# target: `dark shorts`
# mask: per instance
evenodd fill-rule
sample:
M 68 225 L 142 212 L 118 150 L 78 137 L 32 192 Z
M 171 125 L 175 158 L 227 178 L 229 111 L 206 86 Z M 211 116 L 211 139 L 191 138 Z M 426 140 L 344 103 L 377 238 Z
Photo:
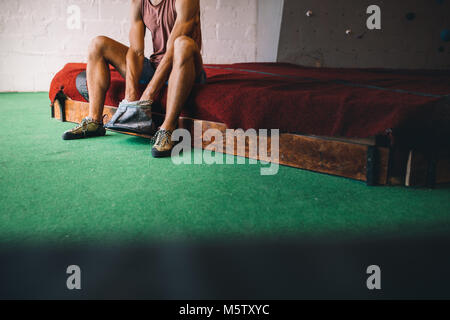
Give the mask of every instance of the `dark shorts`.
M 156 70 L 155 66 L 152 63 L 149 59 L 145 58 L 144 63 L 143 70 L 139 83 L 142 84 L 148 84 L 151 80 L 153 77 Z M 205 84 L 207 79 L 206 73 L 204 69 L 202 69 L 202 72 L 197 77 L 195 80 L 196 85 L 197 84 Z

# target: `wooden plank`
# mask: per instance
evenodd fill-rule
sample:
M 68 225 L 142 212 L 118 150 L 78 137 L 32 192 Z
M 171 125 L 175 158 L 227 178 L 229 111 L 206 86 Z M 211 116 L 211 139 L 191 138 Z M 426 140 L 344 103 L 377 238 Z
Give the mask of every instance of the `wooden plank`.
M 351 143 L 366 145 L 371 146 L 376 146 L 376 139 L 375 137 L 363 138 L 356 138 L 336 137 L 327 137 L 323 136 L 307 135 L 310 137 L 314 137 L 319 138 L 324 140 L 337 141 Z
M 323 140 L 319 138 L 291 135 L 282 135 L 280 138 L 280 151 L 281 159 L 280 163 L 291 166 L 304 168 L 304 169 L 352 178 L 357 180 L 366 181 L 367 161 L 367 146 L 337 141 Z M 378 183 L 382 185 L 387 184 L 387 171 L 389 159 L 389 149 L 385 148 L 378 148 L 379 159 L 378 160 Z
M 430 172 L 430 167 L 432 159 L 430 151 L 410 150 L 406 167 L 405 186 L 412 187 L 419 187 L 428 185 L 431 178 L 434 178 L 429 176 L 431 174 L 435 175 L 435 184 L 443 184 L 450 183 L 450 154 L 448 151 L 442 150 L 435 156 L 435 173 Z
M 284 165 L 324 173 L 341 176 L 363 181 L 366 181 L 367 161 L 367 150 L 368 146 L 363 144 L 346 142 L 332 139 L 323 139 L 319 137 L 291 134 L 281 134 L 279 138 L 279 158 L 278 163 Z M 387 177 L 388 173 L 389 149 L 379 147 L 378 150 L 379 173 L 378 171 L 378 184 L 384 185 L 388 182 Z M 249 148 L 249 142 L 245 143 L 245 150 L 238 149 L 236 141 L 234 141 L 235 148 L 233 154 L 259 160 L 268 161 L 269 159 L 262 159 L 258 156 L 251 156 Z M 224 124 L 214 123 L 203 121 L 203 132 L 209 129 L 218 129 L 224 137 L 227 128 Z M 203 141 L 203 148 L 217 150 L 218 145 L 225 145 L 225 141 L 214 143 L 207 141 Z M 271 146 L 271 139 L 267 138 L 267 145 Z M 227 143 L 233 142 L 228 139 Z
M 313 171 L 350 178 L 366 182 L 367 160 L 368 146 L 373 145 L 372 139 L 359 139 L 347 142 L 340 138 L 329 138 L 292 134 L 280 134 L 279 139 L 279 158 L 274 161 L 279 164 Z M 179 127 L 189 130 L 193 138 L 201 139 L 203 149 L 216 150 L 221 144 L 223 153 L 227 153 L 265 161 L 272 160 L 268 157 L 263 158 L 258 155 L 251 155 L 249 140 L 260 137 L 258 135 L 246 137 L 246 143 L 240 148 L 237 143 L 237 137 L 227 137 L 225 133 L 228 128 L 222 123 L 198 120 L 187 118 L 180 118 Z M 390 149 L 382 147 L 377 147 L 377 177 L 378 184 L 385 186 L 388 182 L 388 170 Z M 66 121 L 78 123 L 87 116 L 89 107 L 87 103 L 70 100 L 66 100 Z M 215 129 L 222 133 L 223 140 L 219 141 L 209 141 L 204 138 L 204 133 L 210 129 Z M 116 108 L 105 105 L 104 113 L 108 121 L 113 115 Z M 153 113 L 153 117 L 158 123 L 163 119 L 164 115 Z M 194 130 L 195 125 L 201 126 L 200 136 L 196 138 Z M 226 144 L 230 145 L 230 139 L 234 139 L 234 150 L 226 150 Z M 55 102 L 55 117 L 60 118 L 58 102 Z M 267 143 L 270 155 L 271 138 L 267 137 Z M 237 136 L 243 138 L 243 133 Z
M 88 116 L 89 112 L 89 104 L 84 102 L 76 101 L 68 99 L 66 102 L 66 122 L 81 123 L 82 119 Z M 117 108 L 108 106 L 104 106 L 105 123 L 110 120 L 116 111 Z M 61 118 L 59 102 L 55 100 L 55 108 L 54 113 L 56 120 Z
M 390 155 L 390 160 L 389 171 L 388 175 L 389 179 L 388 184 L 391 185 L 405 185 L 406 167 L 408 159 L 408 154 L 409 154 L 408 150 L 396 147 L 391 150 Z

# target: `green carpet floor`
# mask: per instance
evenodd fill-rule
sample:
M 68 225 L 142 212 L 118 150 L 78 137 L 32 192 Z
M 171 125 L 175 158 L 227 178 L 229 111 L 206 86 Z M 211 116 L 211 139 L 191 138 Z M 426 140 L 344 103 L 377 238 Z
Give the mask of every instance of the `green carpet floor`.
M 335 234 L 351 234 L 443 231 L 450 230 L 450 188 L 441 188 L 434 190 L 397 187 L 367 187 L 364 183 L 281 166 L 277 176 L 260 176 L 260 165 L 174 165 L 170 159 L 155 160 L 151 157 L 149 142 L 143 139 L 109 132 L 104 138 L 68 142 L 61 140 L 61 134 L 74 125 L 50 119 L 48 93 L 0 93 L 0 104 L 2 129 L 0 133 L 0 243 L 47 241 L 87 242 L 104 240 L 139 241 L 151 239 L 202 238 L 264 236 Z

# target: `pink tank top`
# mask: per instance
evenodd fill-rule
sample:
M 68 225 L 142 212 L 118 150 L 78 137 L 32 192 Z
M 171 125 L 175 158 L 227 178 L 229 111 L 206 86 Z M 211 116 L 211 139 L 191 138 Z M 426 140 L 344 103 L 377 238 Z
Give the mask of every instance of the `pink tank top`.
M 153 43 L 154 52 L 149 60 L 157 66 L 159 64 L 167 50 L 167 42 L 175 23 L 177 16 L 175 4 L 177 0 L 162 0 L 161 3 L 156 6 L 153 5 L 150 0 L 142 0 L 142 16 L 145 26 L 151 31 Z M 200 16 L 197 29 L 193 32 L 192 37 L 201 50 L 201 37 Z

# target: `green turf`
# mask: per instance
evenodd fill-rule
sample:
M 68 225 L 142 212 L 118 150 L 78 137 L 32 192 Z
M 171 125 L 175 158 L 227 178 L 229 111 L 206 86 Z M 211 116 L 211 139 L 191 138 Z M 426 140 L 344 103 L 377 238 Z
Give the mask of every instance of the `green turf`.
M 348 234 L 363 234 L 369 232 L 402 232 L 407 231 L 450 230 L 450 189 L 408 189 L 401 187 L 367 187 L 364 183 L 281 166 L 277 176 L 260 176 L 260 165 L 173 165 L 170 159 L 151 159 L 149 142 L 143 139 L 109 132 L 107 137 L 68 142 L 61 140 L 61 134 L 74 125 L 51 119 L 47 93 L 32 93 L 0 94 L 1 121 L 0 145 L 0 242 L 7 243 L 26 241 L 96 241 L 108 239 L 141 240 L 149 238 L 172 239 L 181 237 L 198 238 L 249 236 L 310 235 L 333 232 Z

